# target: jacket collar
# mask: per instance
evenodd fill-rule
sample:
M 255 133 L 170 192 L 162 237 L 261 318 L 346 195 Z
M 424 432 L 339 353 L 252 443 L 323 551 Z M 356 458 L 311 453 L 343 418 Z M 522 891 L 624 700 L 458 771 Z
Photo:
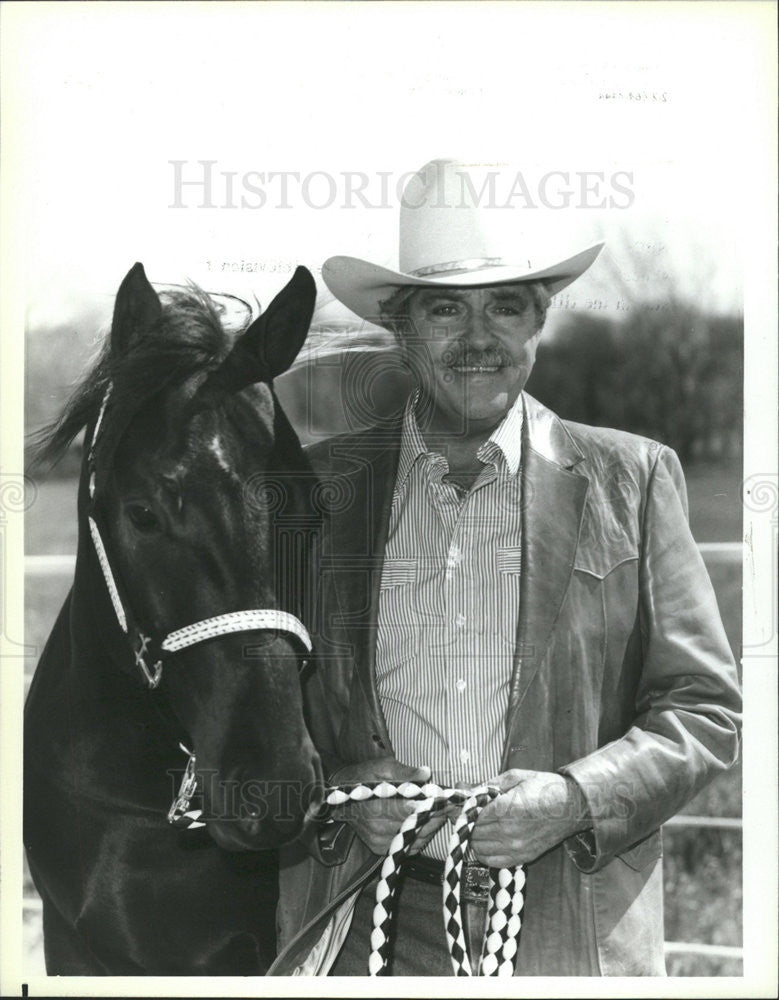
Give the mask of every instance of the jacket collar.
M 572 468 L 585 458 L 563 423 L 557 415 L 524 391 L 517 401 L 524 404 L 524 419 L 512 420 L 511 429 L 521 429 L 523 443 L 547 460 L 564 468 Z M 358 457 L 372 464 L 378 461 L 382 464 L 387 457 L 394 454 L 394 468 L 396 468 L 406 410 L 401 414 L 381 425 L 353 436 L 349 447 L 344 450 L 344 454 Z M 496 440 L 500 428 L 509 426 L 505 420 L 492 435 L 491 440 Z
M 559 417 L 528 394 L 524 392 L 525 416 L 524 433 L 527 446 L 540 456 L 548 461 L 567 469 L 572 468 L 585 458 Z

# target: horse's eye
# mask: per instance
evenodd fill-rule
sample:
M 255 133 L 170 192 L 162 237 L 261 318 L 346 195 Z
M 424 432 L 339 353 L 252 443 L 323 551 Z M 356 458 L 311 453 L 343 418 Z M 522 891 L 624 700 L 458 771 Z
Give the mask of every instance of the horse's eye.
M 154 513 L 148 506 L 138 503 L 128 505 L 127 510 L 128 516 L 131 522 L 136 529 L 142 532 L 148 533 L 156 531 L 161 527 L 159 520 Z

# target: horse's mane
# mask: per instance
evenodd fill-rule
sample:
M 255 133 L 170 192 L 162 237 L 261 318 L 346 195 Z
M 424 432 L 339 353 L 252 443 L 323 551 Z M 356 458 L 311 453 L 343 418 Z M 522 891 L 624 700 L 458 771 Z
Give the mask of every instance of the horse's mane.
M 164 387 L 185 381 L 192 376 L 214 367 L 227 355 L 234 339 L 223 327 L 219 312 L 211 298 L 193 283 L 185 289 L 163 290 L 159 294 L 163 312 L 154 329 L 121 355 L 111 350 L 110 336 L 106 337 L 95 363 L 77 385 L 59 418 L 32 434 L 33 464 L 56 463 L 82 428 L 95 418 L 109 382 L 113 383 L 112 403 L 130 405 L 138 398 L 149 398 Z

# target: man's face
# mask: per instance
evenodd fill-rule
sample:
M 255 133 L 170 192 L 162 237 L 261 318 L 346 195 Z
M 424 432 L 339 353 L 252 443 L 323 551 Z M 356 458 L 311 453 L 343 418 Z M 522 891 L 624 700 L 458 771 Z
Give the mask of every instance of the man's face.
M 494 427 L 510 409 L 526 383 L 534 363 L 540 333 L 531 293 L 524 285 L 517 284 L 468 289 L 426 288 L 412 293 L 407 309 L 411 325 L 405 338 L 409 361 L 424 391 L 434 404 L 438 423 L 460 431 L 476 431 Z

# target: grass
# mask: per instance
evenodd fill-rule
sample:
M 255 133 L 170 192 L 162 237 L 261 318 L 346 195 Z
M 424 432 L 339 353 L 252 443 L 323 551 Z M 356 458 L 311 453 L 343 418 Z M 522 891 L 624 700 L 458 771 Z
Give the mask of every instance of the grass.
M 732 542 L 742 539 L 742 487 L 743 475 L 740 461 L 731 460 L 721 464 L 707 463 L 696 464 L 685 470 L 690 511 L 690 523 L 695 539 L 700 542 Z
M 742 945 L 742 864 L 740 832 L 668 827 L 665 832 L 664 880 L 666 940 L 738 946 Z M 700 466 L 687 471 L 692 529 L 698 541 L 737 541 L 741 535 L 740 469 L 734 464 L 726 467 Z M 25 522 L 27 554 L 74 553 L 76 545 L 75 479 L 56 479 L 39 483 L 39 491 Z M 71 582 L 67 576 L 29 577 L 26 589 L 26 641 L 40 652 Z M 738 663 L 740 659 L 741 625 L 741 564 L 714 559 L 708 565 L 727 635 Z M 742 774 L 740 762 L 729 772 L 716 779 L 682 810 L 687 814 L 741 817 Z M 697 956 L 671 955 L 666 962 L 670 976 L 742 975 L 740 961 Z M 41 969 L 39 913 L 29 910 L 25 915 L 25 938 L 29 945 L 30 971 Z M 37 656 L 26 660 L 26 675 L 31 678 Z M 25 895 L 35 892 L 26 882 Z
M 742 841 L 740 831 L 675 827 L 664 830 L 664 899 L 666 940 L 737 946 L 742 945 Z M 742 974 L 742 962 L 738 960 L 705 956 L 673 954 L 667 957 L 668 975 L 685 976 L 708 975 L 725 976 Z M 719 787 L 718 798 L 731 808 L 737 804 L 738 777 L 735 771 L 717 781 Z

